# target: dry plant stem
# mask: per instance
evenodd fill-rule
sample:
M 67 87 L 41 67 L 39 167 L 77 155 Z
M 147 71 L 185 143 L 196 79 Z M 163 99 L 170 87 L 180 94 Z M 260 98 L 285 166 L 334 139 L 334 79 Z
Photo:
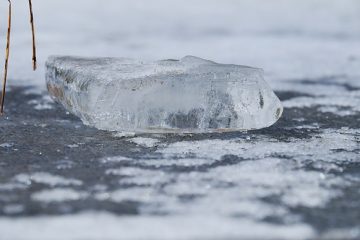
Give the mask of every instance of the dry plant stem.
M 5 64 L 4 74 L 2 91 L 1 100 L 1 105 L 0 114 L 3 114 L 4 110 L 4 105 L 6 90 L 6 85 L 8 69 L 9 56 L 10 50 L 10 44 L 11 26 L 11 2 L 12 1 L 8 0 L 9 4 L 8 22 L 7 41 L 6 47 Z
M 30 20 L 32 32 L 32 54 L 33 54 L 32 58 L 33 66 L 33 70 L 35 71 L 37 67 L 36 53 L 36 49 L 35 34 L 34 19 L 33 15 L 32 4 L 31 0 L 29 0 L 30 17 Z

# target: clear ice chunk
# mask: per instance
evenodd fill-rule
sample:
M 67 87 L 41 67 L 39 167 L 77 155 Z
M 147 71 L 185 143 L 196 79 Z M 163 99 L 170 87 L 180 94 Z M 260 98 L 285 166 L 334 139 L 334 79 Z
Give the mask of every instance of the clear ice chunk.
M 60 102 L 66 109 L 81 118 L 84 123 L 102 130 L 136 132 L 208 132 L 245 130 L 265 128 L 275 123 L 282 114 L 283 108 L 281 102 L 264 80 L 263 75 L 263 70 L 245 66 L 221 64 L 191 56 L 184 57 L 180 60 L 165 60 L 150 62 L 141 61 L 123 58 L 83 58 L 64 56 L 51 56 L 46 63 L 46 78 L 48 91 L 56 101 Z

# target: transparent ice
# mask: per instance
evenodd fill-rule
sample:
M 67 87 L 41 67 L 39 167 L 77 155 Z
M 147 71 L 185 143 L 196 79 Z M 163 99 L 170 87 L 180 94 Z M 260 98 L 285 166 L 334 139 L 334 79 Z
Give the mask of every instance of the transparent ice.
M 51 56 L 46 63 L 46 73 L 47 87 L 51 95 L 68 110 L 81 118 L 84 123 L 104 130 L 117 131 L 144 132 L 205 132 L 247 130 L 268 127 L 275 123 L 281 116 L 283 109 L 280 101 L 263 78 L 263 71 L 257 68 L 235 65 L 221 64 L 191 56 L 184 57 L 180 60 L 165 60 L 149 62 L 123 58 L 83 58 L 63 56 Z

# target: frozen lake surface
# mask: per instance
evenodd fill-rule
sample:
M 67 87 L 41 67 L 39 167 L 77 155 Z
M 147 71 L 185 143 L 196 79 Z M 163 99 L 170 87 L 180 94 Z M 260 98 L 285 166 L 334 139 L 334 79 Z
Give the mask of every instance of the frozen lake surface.
M 360 4 L 357 0 L 269 1 L 197 0 L 187 4 L 180 0 L 132 1 L 107 0 L 105 5 L 103 1 L 37 0 L 34 4 L 39 46 L 39 62 L 42 67 L 49 54 L 143 58 L 148 60 L 176 58 L 190 54 L 219 62 L 249 65 L 265 69 L 266 79 L 284 104 L 284 114 L 278 123 L 267 129 L 241 133 L 181 135 L 150 135 L 132 136 L 101 131 L 84 126 L 79 119 L 67 113 L 58 105 L 52 102 L 45 91 L 44 68 L 35 73 L 31 72 L 31 37 L 26 5 L 14 2 L 14 28 L 6 111 L 6 118 L 0 119 L 0 239 L 226 239 L 251 238 L 255 239 L 360 238 L 360 49 Z M 3 17 L 6 13 L 6 0 L 0 6 Z

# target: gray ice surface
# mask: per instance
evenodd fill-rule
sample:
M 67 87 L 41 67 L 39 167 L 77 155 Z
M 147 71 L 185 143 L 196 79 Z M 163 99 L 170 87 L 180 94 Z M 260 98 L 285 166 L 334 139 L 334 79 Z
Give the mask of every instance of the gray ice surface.
M 132 132 L 196 132 L 233 131 L 257 129 L 268 127 L 275 123 L 281 116 L 283 109 L 280 101 L 265 81 L 261 69 L 243 66 L 217 63 L 192 56 L 188 56 L 178 60 L 164 60 L 152 62 L 121 58 L 86 58 L 59 56 L 51 56 L 46 63 L 46 80 L 49 93 L 69 111 L 80 117 L 85 124 L 104 130 Z
M 360 2 L 356 0 L 314 0 L 292 1 L 264 0 L 194 0 L 189 4 L 182 0 L 131 0 L 51 0 L 38 0 L 33 2 L 39 43 L 39 72 L 31 72 L 31 39 L 27 4 L 14 0 L 13 35 L 6 114 L 0 121 L 0 239 L 147 239 L 360 239 L 360 207 L 360 46 Z M 266 68 L 265 78 L 284 105 L 283 117 L 270 128 L 239 133 L 178 135 L 168 134 L 131 135 L 112 133 L 85 126 L 82 122 L 50 99 L 44 84 L 44 68 L 47 57 L 52 54 L 90 56 L 123 56 L 144 60 L 174 58 L 190 54 L 225 63 L 247 64 Z M 6 1 L 1 1 L 0 9 L 6 14 Z

